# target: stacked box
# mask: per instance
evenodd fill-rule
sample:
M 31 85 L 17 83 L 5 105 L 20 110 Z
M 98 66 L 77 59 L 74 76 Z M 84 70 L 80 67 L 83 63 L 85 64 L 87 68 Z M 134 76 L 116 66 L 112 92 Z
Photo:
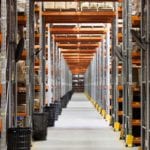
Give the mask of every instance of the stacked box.
M 103 3 L 98 3 L 98 8 L 101 9 L 113 9 L 113 3 L 109 2 L 101 2 Z
M 17 108 L 17 112 L 20 113 L 25 113 L 26 111 L 26 104 L 20 104 L 22 105 L 18 105 Z
M 19 61 L 17 64 L 17 72 L 18 82 L 25 82 L 26 80 L 26 70 L 25 61 Z
M 66 9 L 77 9 L 77 2 L 66 2 Z
M 85 9 L 89 9 L 89 2 L 83 2 L 81 5 L 81 9 L 84 10 Z
M 54 9 L 55 4 L 54 6 L 55 3 L 53 2 L 45 2 L 44 4 L 44 8 L 47 9 Z
M 132 10 L 132 15 L 140 15 L 141 11 L 141 4 L 140 0 L 132 0 L 132 7 L 133 5 Z
M 66 9 L 66 3 L 64 2 L 55 2 L 54 7 L 55 5 L 55 9 Z

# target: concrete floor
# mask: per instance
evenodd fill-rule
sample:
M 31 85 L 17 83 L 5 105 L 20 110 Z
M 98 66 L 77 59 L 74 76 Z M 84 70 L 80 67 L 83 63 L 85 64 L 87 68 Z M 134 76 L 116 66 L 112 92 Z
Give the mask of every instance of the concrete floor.
M 139 148 L 125 148 L 125 144 L 124 142 L 119 140 L 119 133 L 115 133 L 111 127 L 109 127 L 108 123 L 98 114 L 92 105 L 87 99 L 84 94 L 80 93 L 76 94 L 74 94 L 67 108 L 63 110 L 62 115 L 60 116 L 58 121 L 56 121 L 56 125 L 52 128 L 48 128 L 48 134 L 47 141 L 34 142 L 32 150 L 136 150 Z

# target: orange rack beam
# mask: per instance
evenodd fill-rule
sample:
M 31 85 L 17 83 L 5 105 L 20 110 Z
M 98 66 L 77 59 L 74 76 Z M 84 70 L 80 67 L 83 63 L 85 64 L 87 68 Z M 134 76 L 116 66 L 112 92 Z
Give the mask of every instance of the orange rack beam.
M 74 53 L 78 53 L 82 54 L 85 53 L 83 54 L 89 53 L 87 54 L 94 53 L 97 51 L 95 49 L 91 50 L 86 49 L 88 50 L 84 49 L 86 50 L 73 50 L 69 49 L 65 50 L 66 49 L 61 49 L 61 53 L 64 54 L 68 53 L 66 54 L 70 53 L 73 54 Z
M 2 132 L 2 119 L 0 117 L 0 132 Z
M 106 33 L 106 29 L 104 28 L 84 28 L 70 27 L 62 27 L 64 28 L 58 27 L 51 27 L 53 28 L 49 28 L 49 29 L 52 35 L 53 34 L 105 34 Z
M 141 107 L 141 103 L 139 102 L 132 102 L 132 108 L 140 108 Z
M 119 102 L 123 102 L 123 98 L 121 97 L 119 97 L 117 101 Z
M 138 57 L 139 58 L 141 54 L 139 53 L 141 52 L 132 52 L 132 58 L 137 58 Z
M 118 113 L 118 116 L 122 116 L 123 115 L 123 111 L 118 111 L 117 115 Z
M 132 125 L 135 126 L 140 126 L 141 124 L 141 120 L 135 119 L 132 120 Z
M 35 91 L 40 91 L 40 85 L 36 85 L 35 87 Z M 48 86 L 47 87 L 46 85 L 45 90 L 48 90 Z
M 55 11 L 57 12 L 49 11 L 45 11 L 44 10 L 43 15 L 45 18 L 45 22 L 48 23 L 112 23 L 113 19 L 116 15 L 116 13 L 112 11 L 105 11 L 89 12 L 73 11 L 65 12 Z
M 64 42 L 62 43 L 66 42 L 64 43 L 69 42 L 99 42 L 103 39 L 100 37 L 54 37 L 55 42 Z
M 18 25 L 26 25 L 27 17 L 24 15 L 20 16 L 18 16 Z
M 85 48 L 90 49 L 88 48 L 94 49 L 100 46 L 100 44 L 58 44 L 56 45 L 60 48 L 67 49 L 87 49 Z
M 141 20 L 140 16 L 134 16 L 136 15 L 132 16 L 132 26 L 135 27 L 140 27 L 140 18 Z
M 123 86 L 122 85 L 118 85 L 118 89 L 119 91 L 123 90 Z
M 24 117 L 28 116 L 27 115 L 26 113 L 17 113 L 17 116 Z
M 133 142 L 133 144 L 140 144 L 141 142 L 141 137 L 134 137 Z M 141 148 L 141 150 L 142 150 L 142 149 Z

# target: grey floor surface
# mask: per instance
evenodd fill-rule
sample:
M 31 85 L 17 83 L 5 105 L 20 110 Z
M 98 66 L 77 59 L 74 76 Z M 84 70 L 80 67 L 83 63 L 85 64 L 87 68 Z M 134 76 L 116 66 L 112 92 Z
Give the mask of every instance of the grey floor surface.
M 55 127 L 51 128 L 48 128 L 48 136 L 46 141 L 43 141 L 33 142 L 33 145 L 32 150 L 136 150 L 139 148 L 125 148 L 125 144 L 124 142 L 119 140 L 119 133 L 115 133 L 111 127 L 109 127 L 108 123 L 97 113 L 95 109 L 92 105 L 87 99 L 84 94 L 80 93 L 75 93 L 72 98 L 67 108 L 63 110 L 62 114 L 59 118 L 59 120 L 55 122 Z

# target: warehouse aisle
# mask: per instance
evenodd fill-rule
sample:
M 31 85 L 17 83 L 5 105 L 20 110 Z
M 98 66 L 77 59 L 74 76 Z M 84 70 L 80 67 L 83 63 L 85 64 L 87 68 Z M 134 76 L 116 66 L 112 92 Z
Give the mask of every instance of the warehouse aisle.
M 137 148 L 125 148 L 124 145 L 123 141 L 117 140 L 120 138 L 119 137 L 118 133 L 115 133 L 105 120 L 98 114 L 92 105 L 87 99 L 84 94 L 80 93 L 76 94 L 74 94 L 68 106 L 68 108 L 64 109 L 62 114 L 57 122 L 54 128 L 49 128 L 48 130 L 48 134 L 47 141 L 34 142 L 32 150 L 127 150 L 129 149 L 134 150 L 132 149 L 137 150 Z

